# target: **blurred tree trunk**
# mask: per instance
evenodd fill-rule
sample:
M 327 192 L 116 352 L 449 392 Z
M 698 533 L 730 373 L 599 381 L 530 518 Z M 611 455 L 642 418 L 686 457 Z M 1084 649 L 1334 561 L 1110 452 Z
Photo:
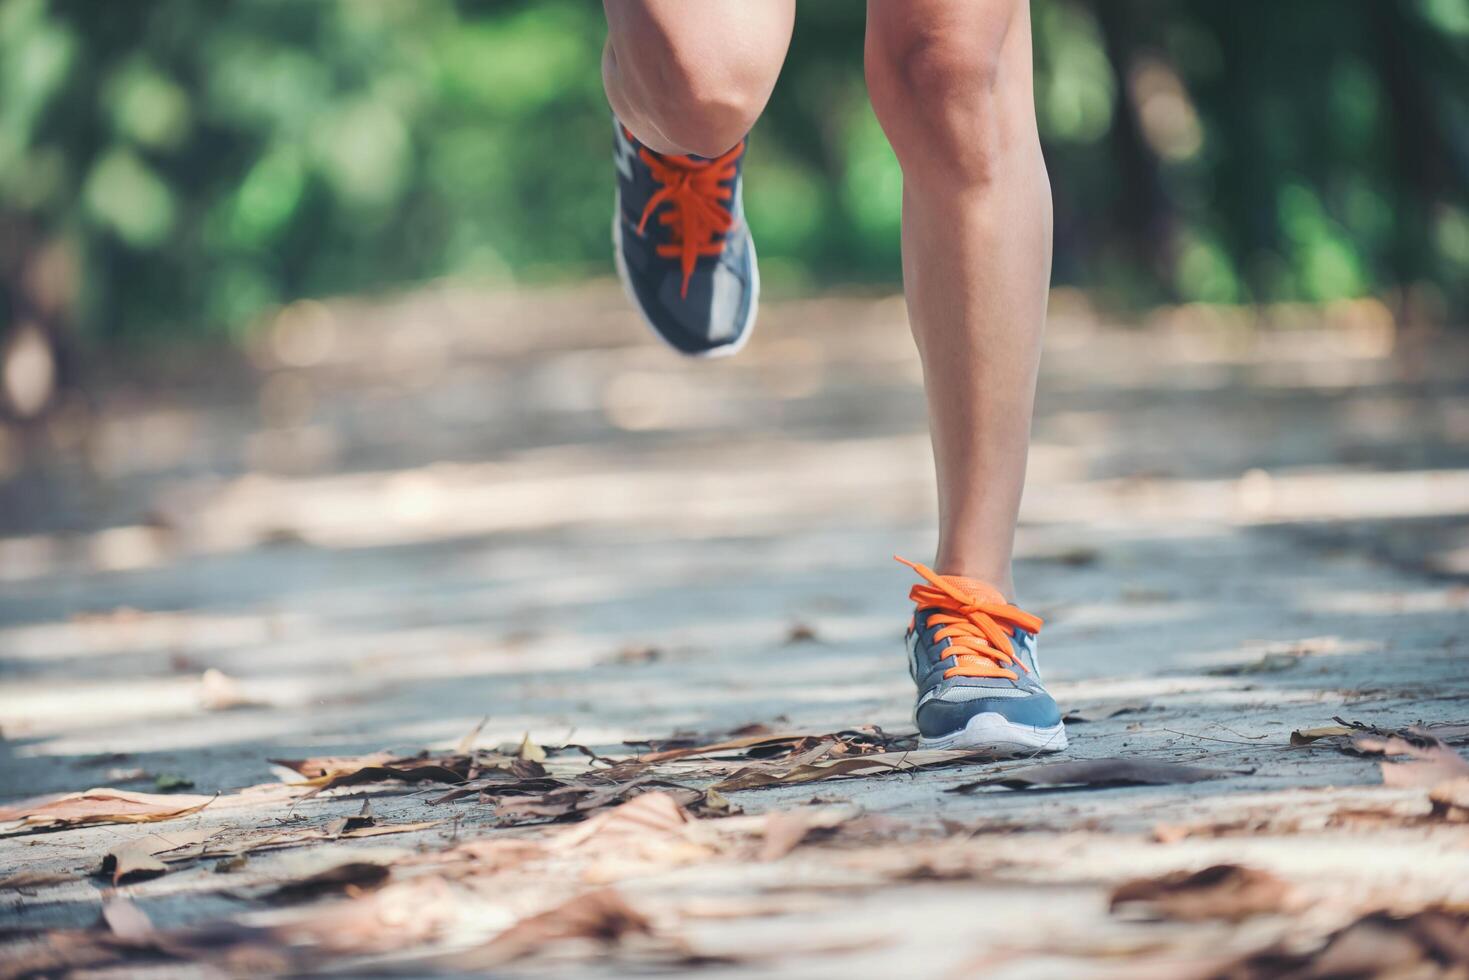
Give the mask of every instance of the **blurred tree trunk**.
M 1169 299 L 1177 299 L 1173 284 L 1172 264 L 1175 224 L 1171 201 L 1163 185 L 1157 157 L 1146 143 L 1136 104 L 1132 96 L 1129 74 L 1141 45 L 1137 25 L 1135 0 L 1102 0 L 1094 5 L 1106 52 L 1118 79 L 1118 97 L 1108 141 L 1120 179 L 1120 191 L 1112 206 L 1112 227 L 1121 229 L 1131 252 L 1157 279 Z

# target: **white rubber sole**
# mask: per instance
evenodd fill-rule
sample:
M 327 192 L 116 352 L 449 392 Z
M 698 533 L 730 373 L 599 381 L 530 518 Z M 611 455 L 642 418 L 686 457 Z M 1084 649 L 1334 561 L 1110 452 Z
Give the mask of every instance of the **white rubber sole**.
M 615 196 L 615 203 L 611 229 L 615 264 L 619 280 L 630 303 L 657 339 L 670 349 L 685 357 L 708 359 L 731 356 L 741 351 L 752 335 L 757 312 L 760 292 L 760 281 L 758 260 L 752 236 L 749 241 L 752 274 L 751 281 L 751 299 L 748 311 L 733 342 L 707 351 L 691 353 L 678 348 L 666 339 L 644 312 L 631 283 L 622 250 L 620 193 Z
M 920 736 L 919 747 L 926 749 L 960 749 L 991 750 L 998 756 L 1025 755 L 1063 751 L 1068 745 L 1063 722 L 1047 727 L 1030 726 L 1014 723 L 997 713 L 990 712 L 974 715 L 963 728 L 947 735 L 930 738 Z

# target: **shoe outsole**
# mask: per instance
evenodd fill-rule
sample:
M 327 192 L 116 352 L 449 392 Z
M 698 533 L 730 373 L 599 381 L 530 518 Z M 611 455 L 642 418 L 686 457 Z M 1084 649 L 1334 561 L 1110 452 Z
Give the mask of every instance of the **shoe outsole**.
M 919 738 L 919 747 L 926 749 L 958 749 L 991 750 L 997 757 L 1058 752 L 1064 750 L 1068 743 L 1063 722 L 1052 726 L 1029 726 L 1016 723 L 995 712 L 986 712 L 970 717 L 964 728 L 941 736 Z
M 633 288 L 622 250 L 622 229 L 620 193 L 615 198 L 611 229 L 614 258 L 619 280 L 629 301 L 654 335 L 669 348 L 684 357 L 709 359 L 732 356 L 742 350 L 753 332 L 757 312 L 760 289 L 760 275 L 753 237 L 749 238 L 748 244 L 751 266 L 751 297 L 749 309 L 733 342 L 702 351 L 691 352 L 679 348 L 665 337 L 644 310 Z

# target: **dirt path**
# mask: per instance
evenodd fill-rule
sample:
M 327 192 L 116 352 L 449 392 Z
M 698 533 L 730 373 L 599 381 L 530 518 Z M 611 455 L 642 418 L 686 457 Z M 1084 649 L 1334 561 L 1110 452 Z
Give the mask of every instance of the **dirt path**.
M 1369 303 L 1262 332 L 1194 310 L 1122 330 L 1057 297 L 1016 568 L 1024 604 L 1047 619 L 1041 642 L 1049 685 L 1072 716 L 1070 760 L 1145 759 L 1215 770 L 1206 782 L 1098 788 L 973 785 L 1029 766 L 906 756 L 910 696 L 900 644 L 908 576 L 888 555 L 928 556 L 933 518 L 921 389 L 898 299 L 838 298 L 771 306 L 746 357 L 688 365 L 645 343 L 609 285 L 560 293 L 489 297 L 438 291 L 383 304 L 299 305 L 262 342 L 251 371 L 221 370 L 218 383 L 109 383 L 97 395 L 103 421 L 63 417 L 44 456 L 0 482 L 0 784 L 3 801 L 102 787 L 220 797 L 196 812 L 151 824 L 17 829 L 0 844 L 0 974 L 65 954 L 111 975 L 167 960 L 178 974 L 322 969 L 616 974 L 658 968 L 807 975 L 1190 976 L 1272 949 L 1238 976 L 1273 975 L 1283 956 L 1399 956 L 1438 965 L 1469 955 L 1469 763 L 1382 761 L 1381 748 L 1433 755 L 1429 738 L 1386 744 L 1357 729 L 1292 747 L 1291 732 L 1349 722 L 1469 744 L 1469 350 L 1460 339 L 1397 337 Z M 327 765 L 338 774 L 423 751 L 476 792 L 434 804 L 452 785 L 364 781 L 308 796 L 266 761 L 377 752 L 388 756 Z M 1222 864 L 1248 868 L 1174 886 L 1161 901 L 1108 904 L 1119 882 Z M 808 736 L 647 766 L 627 761 L 656 747 L 714 742 L 733 733 Z M 802 759 L 819 767 L 872 756 L 861 775 L 741 789 L 741 769 L 785 780 Z M 154 833 L 157 856 L 114 886 L 98 870 L 107 851 Z M 368 798 L 372 820 L 338 825 Z M 336 876 L 277 891 L 332 866 Z

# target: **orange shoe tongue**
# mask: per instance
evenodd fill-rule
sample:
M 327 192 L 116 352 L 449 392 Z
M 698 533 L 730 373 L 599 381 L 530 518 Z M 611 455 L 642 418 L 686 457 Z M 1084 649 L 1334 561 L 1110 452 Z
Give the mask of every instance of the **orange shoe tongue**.
M 939 576 L 947 583 L 957 589 L 971 596 L 980 603 L 987 603 L 1010 604 L 1001 592 L 987 583 L 981 580 L 959 576 Z

